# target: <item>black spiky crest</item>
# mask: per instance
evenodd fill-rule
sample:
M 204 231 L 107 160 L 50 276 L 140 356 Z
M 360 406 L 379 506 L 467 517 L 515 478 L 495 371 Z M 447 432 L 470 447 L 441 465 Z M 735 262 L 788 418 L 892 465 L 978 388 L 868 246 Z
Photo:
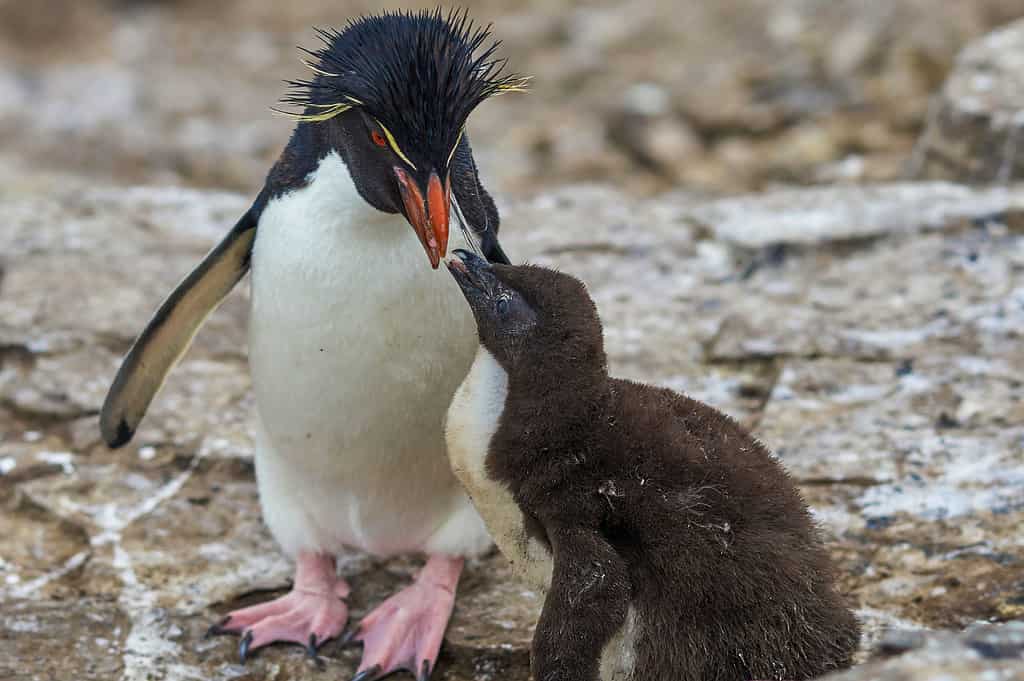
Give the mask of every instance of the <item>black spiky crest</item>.
M 342 31 L 316 29 L 324 46 L 315 51 L 303 50 L 312 60 L 302 60 L 317 75 L 307 81 L 288 81 L 293 89 L 281 102 L 304 109 L 301 113 L 280 112 L 301 121 L 323 122 L 353 107 L 359 107 L 382 123 L 401 144 L 409 146 L 438 167 L 445 165 L 470 113 L 487 98 L 506 92 L 524 90 L 527 78 L 504 73 L 507 60 L 494 57 L 500 41 L 484 45 L 490 36 L 490 26 L 477 27 L 464 11 L 453 10 L 444 15 L 439 7 L 435 10 L 387 12 L 351 20 Z

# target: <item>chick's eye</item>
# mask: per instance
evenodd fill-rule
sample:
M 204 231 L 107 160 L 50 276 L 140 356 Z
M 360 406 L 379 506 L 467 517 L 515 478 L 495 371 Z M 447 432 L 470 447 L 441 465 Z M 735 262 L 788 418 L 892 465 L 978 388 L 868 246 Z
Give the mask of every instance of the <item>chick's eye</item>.
M 507 314 L 510 308 L 510 303 L 509 298 L 503 297 L 498 299 L 496 305 L 498 313 L 503 316 Z
M 375 130 L 371 132 L 371 138 L 374 144 L 380 147 L 383 147 L 387 145 L 387 141 L 385 137 L 378 131 Z

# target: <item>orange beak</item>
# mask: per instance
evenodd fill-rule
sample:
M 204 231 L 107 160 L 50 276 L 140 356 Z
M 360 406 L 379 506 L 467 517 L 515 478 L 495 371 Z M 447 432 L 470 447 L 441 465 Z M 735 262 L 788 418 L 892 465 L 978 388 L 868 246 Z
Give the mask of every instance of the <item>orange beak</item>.
M 415 182 L 404 169 L 395 166 L 394 171 L 397 179 L 407 218 L 417 235 L 431 263 L 432 269 L 437 269 L 441 260 L 445 256 L 449 231 L 450 189 L 450 178 L 446 178 L 443 188 L 436 171 L 432 171 L 428 179 L 425 198 Z

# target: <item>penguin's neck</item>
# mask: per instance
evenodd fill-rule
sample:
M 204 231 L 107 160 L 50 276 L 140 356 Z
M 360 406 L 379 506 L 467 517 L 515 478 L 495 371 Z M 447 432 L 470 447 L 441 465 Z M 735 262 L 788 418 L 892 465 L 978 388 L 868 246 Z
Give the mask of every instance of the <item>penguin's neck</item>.
M 317 225 L 326 227 L 341 222 L 364 225 L 370 228 L 387 224 L 403 225 L 405 221 L 400 214 L 380 211 L 369 204 L 361 195 L 347 165 L 338 151 L 332 149 L 322 156 L 304 177 L 302 183 L 284 190 L 285 198 L 291 191 L 301 196 L 300 204 L 313 220 L 312 224 L 302 225 L 302 229 L 315 229 Z M 398 233 L 390 236 L 412 237 L 407 233 L 408 225 Z M 410 244 L 416 244 L 415 238 L 410 238 Z
M 498 429 L 505 406 L 508 393 L 508 375 L 502 366 L 486 348 L 480 345 L 468 374 L 456 392 L 448 412 L 446 431 L 452 463 L 457 473 L 463 469 L 482 473 L 491 442 Z
M 392 298 L 402 298 L 409 305 L 429 305 L 422 295 L 451 283 L 430 269 L 427 258 L 412 229 L 400 214 L 385 213 L 368 204 L 359 193 L 348 167 L 336 151 L 330 150 L 300 181 L 285 186 L 269 201 L 260 218 L 256 248 L 260 256 L 254 261 L 268 274 L 273 270 L 275 286 L 292 291 L 291 305 L 301 304 L 312 307 L 319 303 L 309 298 L 313 289 L 334 289 L 334 294 L 322 304 L 359 301 L 366 305 L 397 304 Z M 457 233 L 452 240 L 453 249 L 461 246 Z M 453 302 L 464 303 L 452 296 Z
M 501 426 L 507 396 L 508 378 L 506 371 L 487 349 L 480 345 L 469 373 L 455 394 L 448 412 L 446 427 L 446 441 L 450 465 L 483 518 L 492 537 L 512 563 L 513 573 L 526 579 L 534 588 L 544 591 L 551 582 L 552 564 L 550 553 L 536 535 L 528 530 L 525 516 L 514 496 L 519 486 L 493 476 L 494 469 L 501 466 L 504 452 L 492 450 L 492 441 Z
M 581 372 L 574 375 L 558 377 L 552 374 L 544 377 L 530 370 L 508 372 L 487 348 L 480 345 L 469 373 L 457 392 L 449 412 L 448 434 L 450 450 L 454 445 L 460 458 L 472 458 L 471 466 L 502 478 L 514 490 L 518 479 L 544 460 L 552 452 L 566 451 L 577 444 L 579 435 L 606 408 L 608 396 L 607 374 L 603 372 Z M 501 455 L 490 455 L 498 448 Z
M 508 372 L 508 394 L 506 405 L 508 416 L 531 421 L 535 427 L 530 430 L 549 443 L 557 441 L 564 430 L 563 425 L 591 418 L 595 409 L 604 405 L 607 396 L 609 378 L 603 363 L 588 357 L 573 356 L 573 352 L 561 352 L 557 349 L 548 348 L 547 352 L 519 358 Z M 538 417 L 542 415 L 552 415 L 551 419 Z

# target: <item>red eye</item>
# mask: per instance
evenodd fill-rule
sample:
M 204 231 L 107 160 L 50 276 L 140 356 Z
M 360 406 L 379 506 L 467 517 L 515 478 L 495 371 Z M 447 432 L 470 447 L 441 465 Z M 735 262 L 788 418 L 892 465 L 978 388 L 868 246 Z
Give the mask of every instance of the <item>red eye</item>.
M 375 130 L 371 132 L 372 141 L 379 147 L 383 147 L 387 145 L 387 141 L 384 136 L 380 133 Z

